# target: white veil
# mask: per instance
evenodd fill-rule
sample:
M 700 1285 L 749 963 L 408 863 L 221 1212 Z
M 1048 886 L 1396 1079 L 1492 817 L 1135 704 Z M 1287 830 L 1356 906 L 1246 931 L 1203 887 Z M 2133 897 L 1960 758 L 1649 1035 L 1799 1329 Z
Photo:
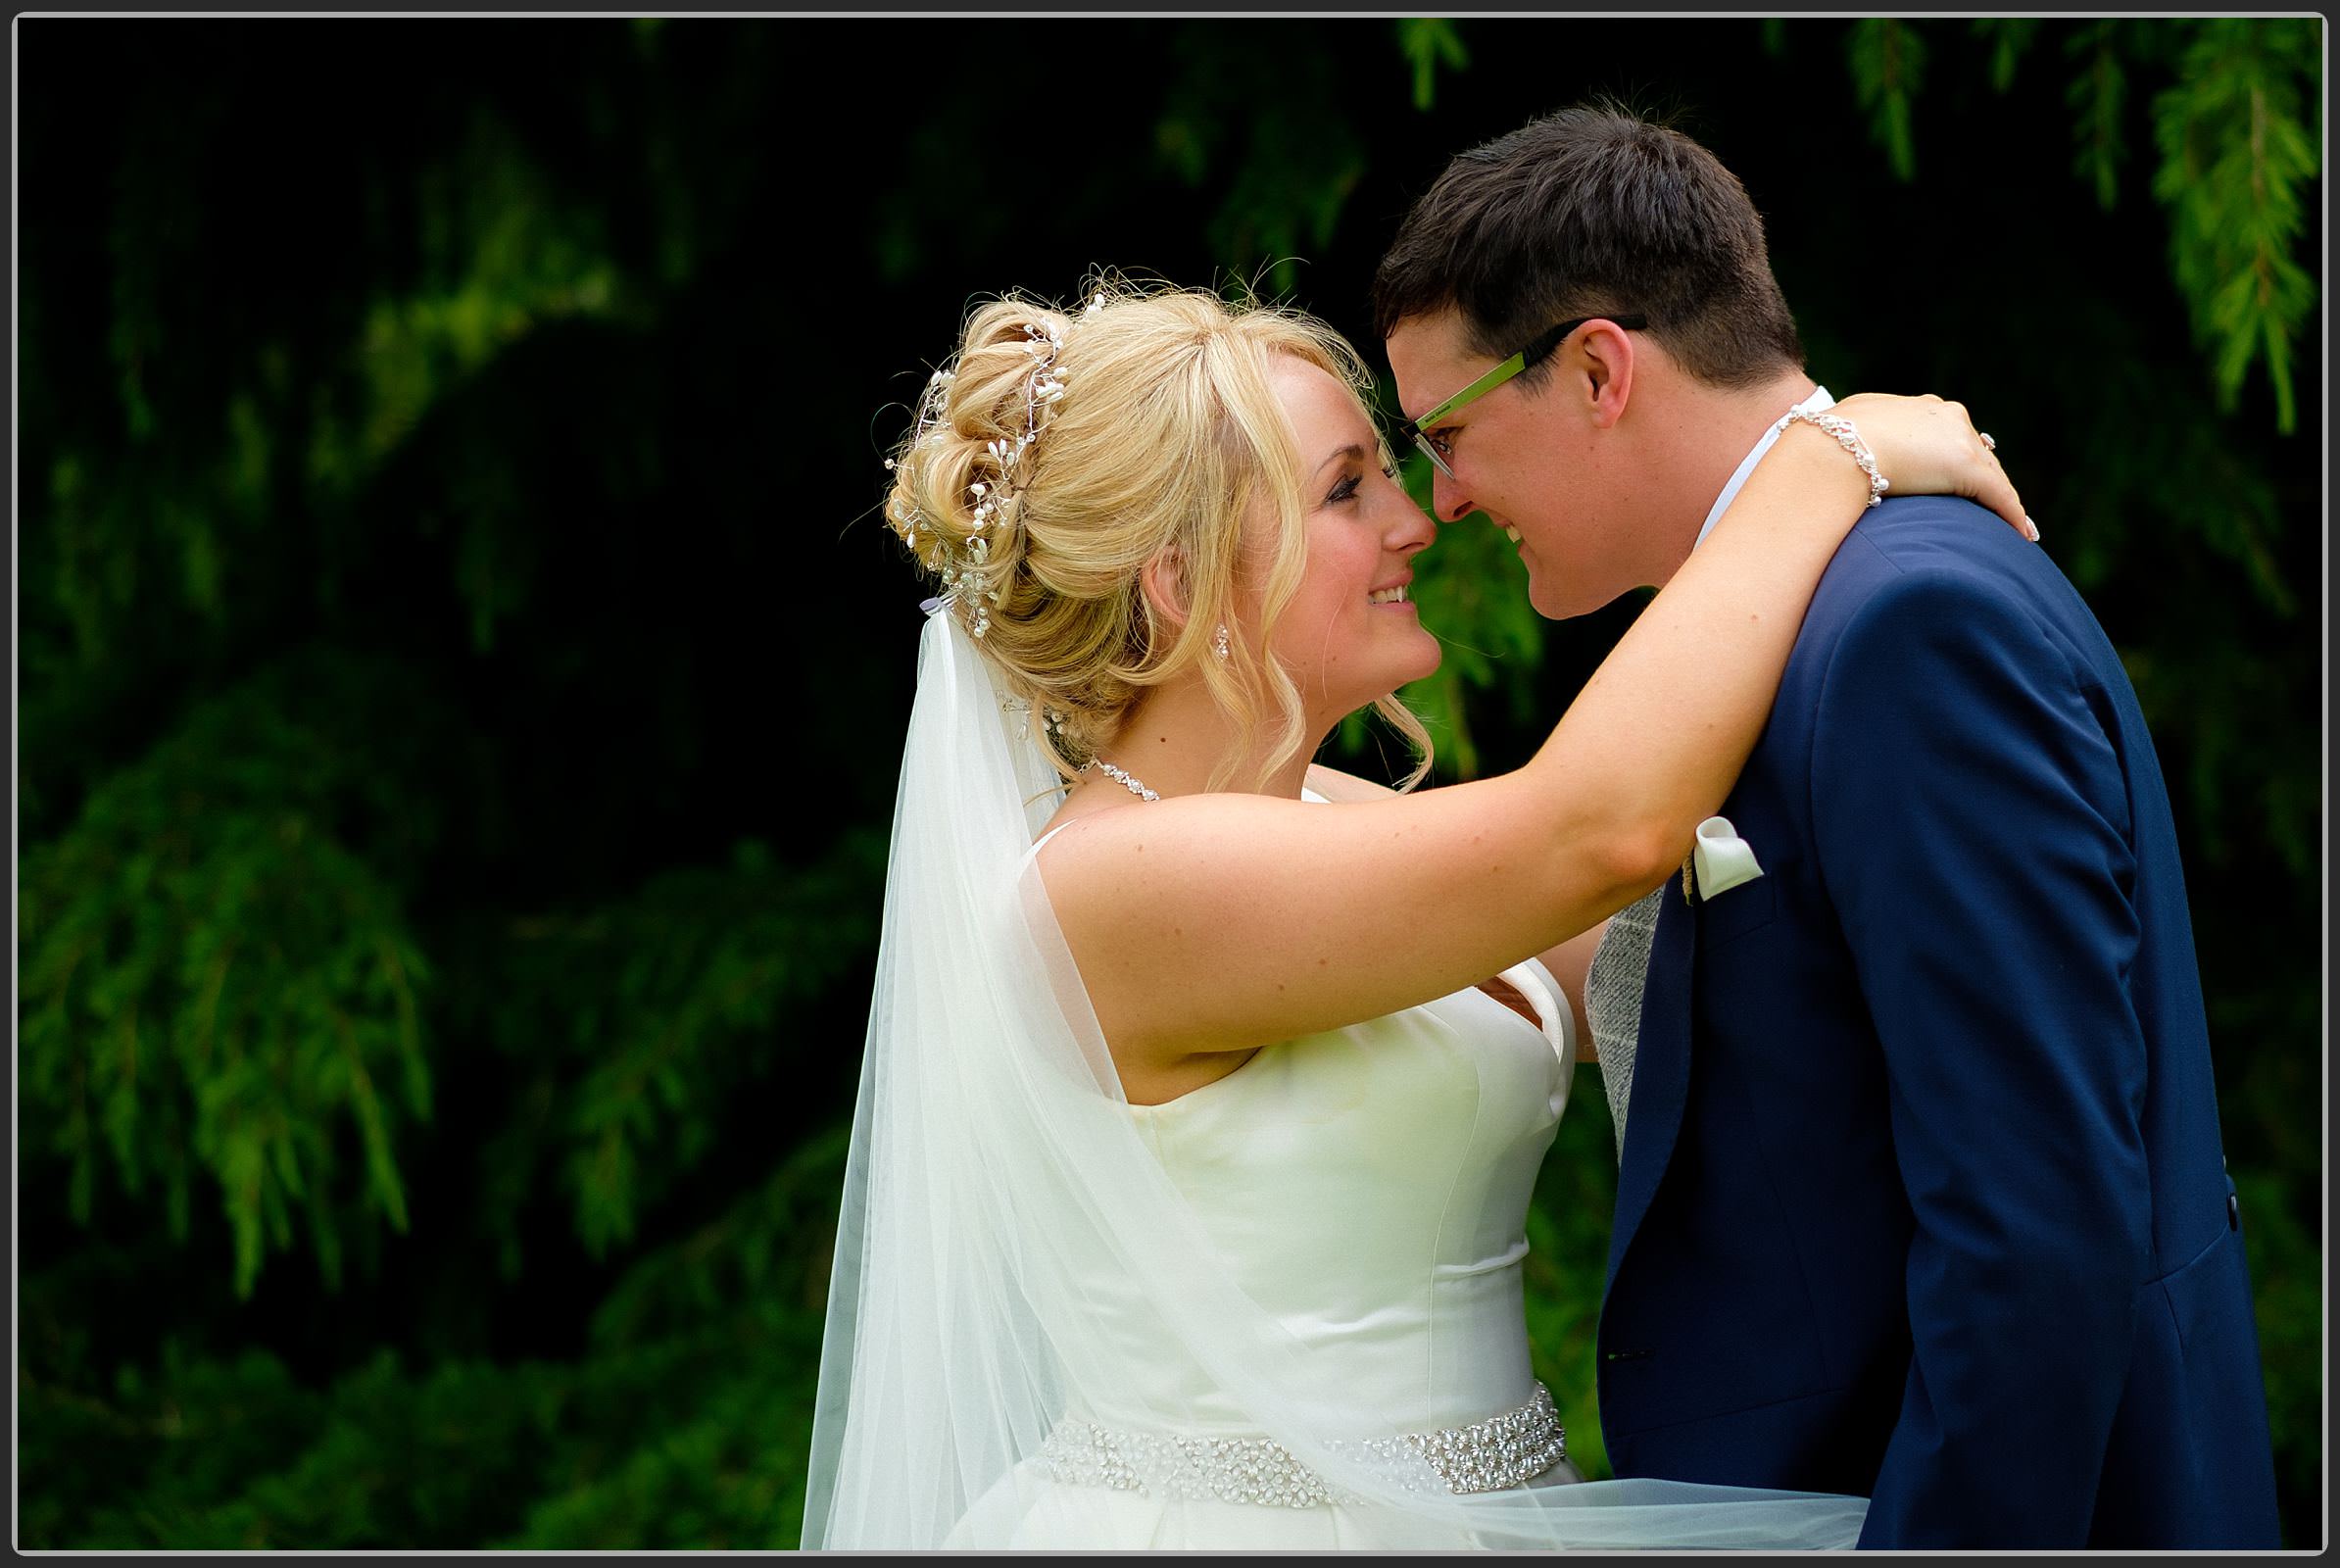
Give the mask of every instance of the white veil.
M 874 993 L 841 1212 L 813 1428 L 804 1546 L 836 1549 L 1111 1545 L 1034 1533 L 1035 1454 L 1066 1413 L 1109 1412 L 1117 1425 L 1177 1432 L 1194 1420 L 1147 1390 L 1202 1386 L 1334 1488 L 1356 1527 L 1343 1536 L 1383 1547 L 1849 1546 L 1858 1532 L 1865 1500 L 1639 1480 L 1452 1494 L 1412 1451 L 1359 1442 L 1389 1433 L 1389 1414 L 1245 1294 L 1138 1129 L 1034 867 L 1032 839 L 1061 799 L 1058 779 L 951 605 L 926 621 L 897 807 Z

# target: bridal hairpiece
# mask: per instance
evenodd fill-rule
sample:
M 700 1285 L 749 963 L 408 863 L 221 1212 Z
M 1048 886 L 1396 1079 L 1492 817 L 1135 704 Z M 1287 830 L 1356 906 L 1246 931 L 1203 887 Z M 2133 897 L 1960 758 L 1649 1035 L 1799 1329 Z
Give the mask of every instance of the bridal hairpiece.
M 921 607 L 956 606 L 979 640 L 988 632 L 990 610 L 1003 599 L 1004 584 L 993 584 L 986 593 L 982 578 L 991 556 L 993 529 L 1013 524 L 1003 508 L 1029 485 L 1028 454 L 1039 438 L 1042 411 L 1061 400 L 1067 387 L 1056 362 L 1064 343 L 1063 330 L 1044 320 L 1025 322 L 1023 347 L 1034 363 L 1023 382 L 1026 427 L 1011 438 L 995 438 L 985 444 L 998 479 L 971 481 L 966 489 L 972 532 L 962 547 L 954 548 L 947 536 L 938 534 L 939 569 L 945 591 Z M 941 434 L 933 430 L 956 371 L 945 368 L 930 376 L 910 445 L 912 449 Z M 928 520 L 914 509 L 900 522 L 905 542 L 916 551 L 918 525 Z M 1100 289 L 1083 311 L 1083 319 L 1105 307 L 1106 297 Z M 884 466 L 895 470 L 898 462 L 889 457 Z

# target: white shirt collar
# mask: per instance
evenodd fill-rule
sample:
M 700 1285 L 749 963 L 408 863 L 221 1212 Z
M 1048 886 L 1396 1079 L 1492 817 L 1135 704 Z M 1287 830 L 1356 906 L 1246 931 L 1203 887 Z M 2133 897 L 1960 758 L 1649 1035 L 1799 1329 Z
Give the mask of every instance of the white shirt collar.
M 1693 549 L 1706 538 L 1741 488 L 1758 463 L 1781 433 L 1776 424 L 1770 427 L 1741 461 L 1727 482 L 1706 517 L 1693 544 Z M 1817 412 L 1831 408 L 1835 401 L 1826 388 L 1816 385 L 1815 392 L 1795 406 Z

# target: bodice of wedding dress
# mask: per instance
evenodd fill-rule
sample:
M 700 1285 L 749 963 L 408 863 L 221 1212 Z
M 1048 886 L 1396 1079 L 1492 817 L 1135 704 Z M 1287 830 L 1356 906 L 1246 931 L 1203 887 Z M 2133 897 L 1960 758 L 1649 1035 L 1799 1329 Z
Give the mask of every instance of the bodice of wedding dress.
M 1543 966 L 1530 961 L 1504 974 L 1551 1022 L 1543 1031 L 1477 988 L 1341 1029 L 1265 1047 L 1232 1074 L 1158 1106 L 1129 1105 L 1142 1137 L 1216 1244 L 1222 1261 L 1250 1298 L 1308 1350 L 1307 1363 L 1352 1392 L 1373 1391 L 1389 1433 L 1462 1426 L 1527 1403 L 1534 1396 L 1522 1297 L 1527 1205 L 1570 1091 L 1574 1053 L 1565 1004 Z M 1189 1429 L 1204 1435 L 1243 1433 L 1251 1425 L 1195 1367 L 1153 1347 L 1131 1345 L 1128 1364 L 1148 1369 L 1149 1385 L 1116 1390 L 1086 1416 L 1105 1425 L 1154 1425 L 1147 1412 L 1185 1410 Z M 1118 1318 L 1141 1332 L 1149 1315 L 1136 1310 Z
M 1216 1249 L 1216 1264 L 1302 1353 L 1291 1363 L 1390 1435 L 1461 1427 L 1527 1405 L 1535 1396 L 1523 1298 L 1527 1206 L 1570 1091 L 1576 1049 L 1565 1000 L 1540 962 L 1503 971 L 1546 1022 L 1541 1029 L 1477 988 L 1343 1028 L 1265 1047 L 1229 1075 L 1163 1104 L 1123 1108 Z M 1026 1462 L 976 1502 L 947 1544 L 1038 1547 L 1330 1549 L 1424 1544 L 1336 1506 L 1265 1507 L 1058 1484 L 1045 1462 Z M 1065 1416 L 1124 1432 L 1245 1439 L 1257 1425 L 1177 1344 L 1117 1269 L 1102 1265 L 1092 1274 L 1086 1325 L 1123 1380 L 1080 1388 Z M 1531 1483 L 1538 1488 L 1577 1479 L 1565 1460 Z

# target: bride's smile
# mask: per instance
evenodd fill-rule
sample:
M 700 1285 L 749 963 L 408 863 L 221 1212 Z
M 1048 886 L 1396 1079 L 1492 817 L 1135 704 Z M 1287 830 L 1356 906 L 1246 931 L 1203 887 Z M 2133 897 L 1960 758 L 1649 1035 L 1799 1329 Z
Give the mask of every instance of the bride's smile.
M 1321 368 L 1290 356 L 1276 358 L 1269 378 L 1290 422 L 1305 483 L 1306 569 L 1295 595 L 1280 616 L 1271 643 L 1306 695 L 1312 728 L 1323 734 L 1349 712 L 1437 670 L 1442 654 L 1412 600 L 1413 559 L 1434 541 L 1436 525 L 1398 485 L 1375 433 L 1348 389 Z M 1262 506 L 1254 511 L 1254 528 L 1272 526 Z

